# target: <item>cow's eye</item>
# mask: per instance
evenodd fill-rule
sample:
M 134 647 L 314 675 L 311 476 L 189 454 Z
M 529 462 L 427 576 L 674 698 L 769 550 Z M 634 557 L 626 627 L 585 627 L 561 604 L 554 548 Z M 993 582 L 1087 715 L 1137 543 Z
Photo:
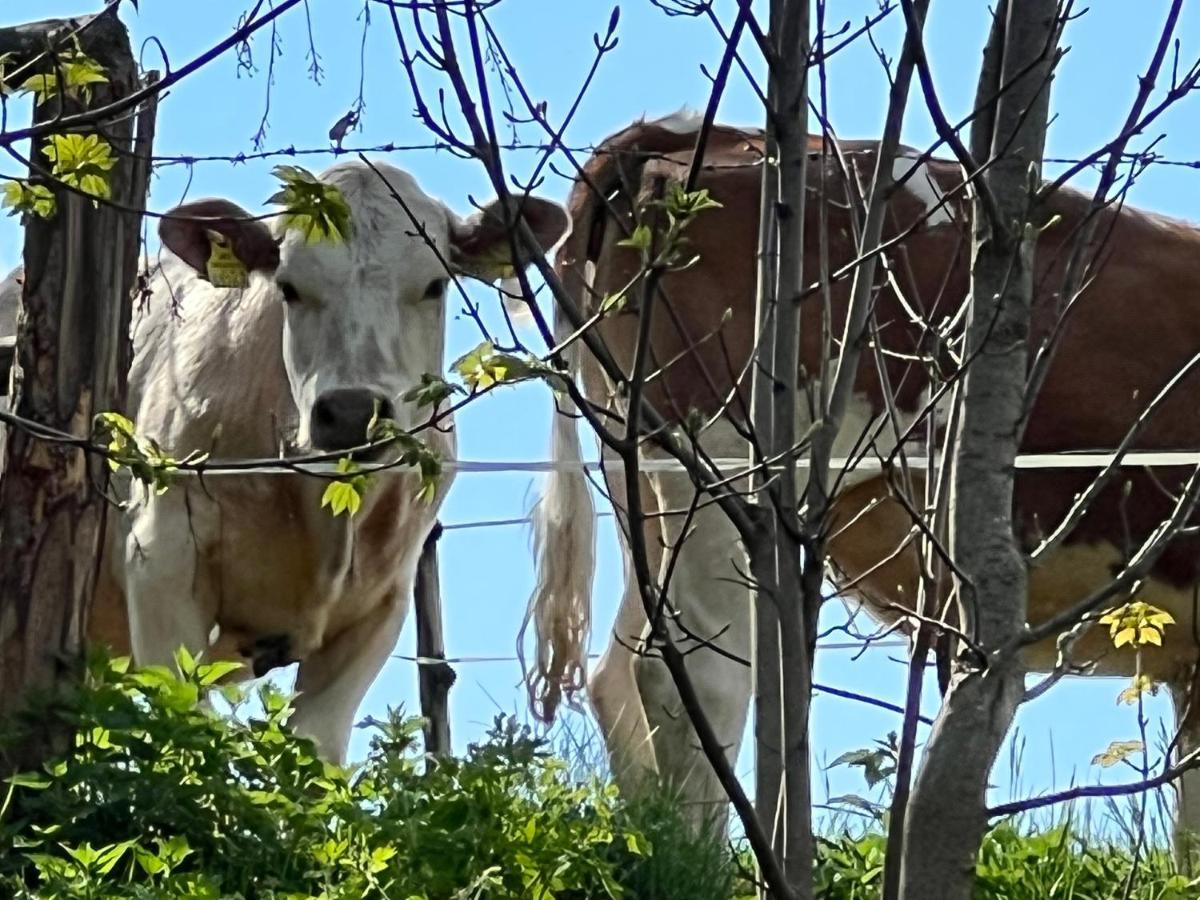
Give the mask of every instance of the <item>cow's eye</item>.
M 299 300 L 299 295 L 294 285 L 287 281 L 278 281 L 277 285 L 285 302 L 290 304 Z
M 439 299 L 444 296 L 448 283 L 448 279 L 444 278 L 438 278 L 430 282 L 426 288 L 422 299 Z

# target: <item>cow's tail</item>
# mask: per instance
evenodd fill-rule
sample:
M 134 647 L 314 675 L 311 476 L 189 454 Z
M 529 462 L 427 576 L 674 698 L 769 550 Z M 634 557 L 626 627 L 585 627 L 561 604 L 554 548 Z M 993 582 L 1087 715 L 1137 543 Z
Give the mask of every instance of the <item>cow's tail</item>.
M 590 636 L 592 583 L 595 565 L 595 507 L 583 459 L 578 409 L 565 390 L 557 390 L 551 440 L 552 469 L 546 477 L 532 514 L 533 546 L 536 563 L 536 582 L 528 604 L 522 635 L 532 623 L 536 650 L 535 666 L 526 668 L 526 680 L 533 712 L 542 721 L 551 722 L 563 698 L 569 699 L 585 685 L 588 642 Z M 564 377 L 579 385 L 581 350 L 577 339 L 562 352 L 567 368 Z M 573 331 L 556 305 L 554 320 L 555 339 L 561 344 Z
M 536 581 L 521 634 L 533 623 L 537 665 L 524 667 L 533 713 L 545 722 L 552 721 L 559 704 L 584 687 L 591 620 L 591 591 L 595 560 L 595 511 L 588 477 L 582 463 L 578 410 L 565 392 L 558 392 L 551 444 L 553 464 L 533 513 L 533 536 L 536 561 Z M 605 222 L 612 210 L 612 196 L 635 197 L 644 161 L 654 155 L 685 150 L 694 145 L 698 116 L 678 115 L 651 122 L 640 121 L 605 140 L 584 166 L 567 202 L 573 230 L 558 252 L 555 267 L 567 292 L 586 314 L 597 262 L 604 244 Z M 564 352 L 568 379 L 578 384 L 583 351 L 577 339 Z M 556 304 L 554 330 L 559 345 L 573 332 Z

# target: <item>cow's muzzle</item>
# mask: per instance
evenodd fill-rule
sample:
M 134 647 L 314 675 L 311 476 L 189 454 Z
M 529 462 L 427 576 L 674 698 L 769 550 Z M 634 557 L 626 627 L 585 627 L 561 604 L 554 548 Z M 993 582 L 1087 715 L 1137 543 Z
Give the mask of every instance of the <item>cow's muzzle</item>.
M 341 388 L 326 391 L 318 396 L 312 407 L 310 430 L 311 440 L 315 449 L 330 452 L 346 450 L 364 445 L 370 440 L 368 429 L 374 420 L 394 418 L 395 412 L 394 406 L 388 398 L 376 391 L 364 388 Z

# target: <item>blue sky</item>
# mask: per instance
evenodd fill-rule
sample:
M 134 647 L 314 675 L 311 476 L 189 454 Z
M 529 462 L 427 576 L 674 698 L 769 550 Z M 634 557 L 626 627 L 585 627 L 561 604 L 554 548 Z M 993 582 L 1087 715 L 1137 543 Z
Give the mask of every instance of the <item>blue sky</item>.
M 303 9 L 294 9 L 278 23 L 284 54 L 277 60 L 265 147 L 326 147 L 328 127 L 354 103 L 363 74 L 366 104 L 363 130 L 350 136 L 347 145 L 424 144 L 430 139 L 417 121 L 384 7 L 374 6 L 360 71 L 361 3 L 350 0 L 313 0 L 311 17 L 324 74 L 321 85 L 309 80 Z M 566 137 L 569 144 L 591 144 L 637 117 L 702 106 L 709 92 L 702 65 L 712 71 L 720 57 L 720 42 L 708 21 L 667 17 L 647 0 L 621 2 L 620 45 L 610 54 Z M 1067 34 L 1068 54 L 1056 83 L 1049 156 L 1075 157 L 1098 147 L 1117 132 L 1154 46 L 1168 0 L 1097 0 Z M 449 529 L 442 543 L 442 577 L 448 649 L 454 657 L 511 657 L 532 574 L 524 527 Z M 1069 681 L 1022 710 L 1017 723 L 1024 746 L 1019 788 L 1032 791 L 1100 777 L 1088 760 L 1112 740 L 1137 736 L 1133 712 L 1115 704 L 1118 681 Z M 240 73 L 230 55 L 172 89 L 159 109 L 157 155 L 227 155 L 250 150 L 266 104 L 268 42 L 261 36 L 253 45 L 257 74 Z M 547 100 L 553 122 L 566 111 L 592 60 L 592 32 L 604 30 L 613 4 L 599 0 L 505 0 L 492 19 L 534 97 Z M 546 457 L 550 407 L 543 389 L 533 384 L 495 392 L 458 419 L 460 455 L 468 459 L 528 460 Z M 123 15 L 148 68 L 163 67 L 151 36 L 159 38 L 175 68 L 226 36 L 248 4 L 242 0 L 141 0 L 138 14 L 126 3 Z M 939 93 L 952 118 L 969 111 L 988 16 L 981 0 L 944 0 L 934 4 L 926 37 Z M 843 137 L 876 137 L 881 127 L 887 82 L 869 46 L 863 41 L 838 56 L 828 70 L 832 122 Z M 274 189 L 270 161 L 233 166 L 220 162 L 160 168 L 152 185 L 151 207 L 163 211 L 185 196 L 224 195 L 257 212 Z M 519 668 L 513 661 L 463 663 L 451 699 L 456 746 L 479 736 L 498 710 L 525 716 Z M 519 474 L 461 474 L 443 510 L 447 526 L 522 516 L 537 488 L 532 477 Z M 841 699 L 818 698 L 812 723 L 817 756 L 830 761 L 845 750 L 865 746 L 899 724 L 896 716 Z M 833 649 L 820 654 L 817 680 L 896 701 L 901 700 L 903 649 L 885 648 L 861 655 Z M 447 154 L 422 150 L 393 154 L 392 161 L 413 171 L 425 189 L 465 214 L 469 197 L 490 197 L 480 166 Z M 1165 214 L 1200 221 L 1200 171 L 1157 165 L 1134 188 L 1131 202 Z M 621 568 L 611 524 L 602 522 L 596 597 L 596 650 L 600 650 L 618 597 Z M 1161 119 L 1154 133 L 1168 133 L 1157 149 L 1168 158 L 1200 159 L 1197 98 Z M 372 689 L 362 713 L 378 713 L 388 704 L 417 709 L 414 665 L 393 659 Z M 0 25 L 85 11 L 99 4 L 58 0 L 6 0 L 0 8 Z M 755 125 L 762 119 L 754 93 L 736 71 L 721 107 L 722 120 Z M 0 270 L 5 272 L 20 259 L 20 234 L 14 219 L 0 220 Z M 448 359 L 479 342 L 471 320 L 456 315 L 448 332 Z M 1200 52 L 1200 8 L 1190 4 L 1177 33 L 1184 37 L 1183 57 Z M 831 21 L 859 21 L 877 5 L 869 0 L 831 1 Z M 903 140 L 919 146 L 931 140 L 933 130 L 914 101 Z M 863 791 L 858 775 L 840 769 L 829 773 L 832 794 Z M 898 53 L 898 20 L 877 29 L 877 41 L 893 56 Z M 1004 763 L 994 773 L 995 795 L 1006 799 L 1016 787 Z M 569 183 L 551 173 L 541 191 L 553 199 L 564 199 Z M 410 622 L 396 653 L 412 654 L 414 639 Z M 529 171 L 529 157 L 513 156 L 513 172 Z M 1155 717 L 1169 712 L 1161 696 L 1150 704 Z M 839 605 L 828 606 L 828 625 L 843 617 Z M 758 76 L 762 72 L 748 43 L 742 46 Z M 725 0 L 717 10 L 727 22 L 734 2 Z M 738 770 L 749 774 L 751 757 L 744 752 Z M 0 173 L 17 174 L 13 163 L 0 161 Z M 351 752 L 362 752 L 365 737 L 357 734 Z M 16 108 L 9 120 L 19 124 L 28 113 Z M 318 157 L 304 163 L 317 171 L 326 163 Z

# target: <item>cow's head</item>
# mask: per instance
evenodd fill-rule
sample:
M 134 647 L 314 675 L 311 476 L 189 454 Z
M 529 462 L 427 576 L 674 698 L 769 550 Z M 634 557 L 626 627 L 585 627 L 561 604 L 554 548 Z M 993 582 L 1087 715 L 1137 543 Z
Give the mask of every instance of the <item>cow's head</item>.
M 337 451 L 364 444 L 371 417 L 393 418 L 404 428 L 415 424 L 415 410 L 400 399 L 426 372 L 441 373 L 448 271 L 492 282 L 511 272 L 512 252 L 497 202 L 463 219 L 423 192 L 410 175 L 389 165 L 352 162 L 331 167 L 320 179 L 339 188 L 351 210 L 351 232 L 344 243 L 308 242 L 298 230 L 278 232 L 229 201 L 209 199 L 181 205 L 162 220 L 159 231 L 164 245 L 206 278 L 215 239 L 218 253 L 232 253 L 248 272 L 268 277 L 284 309 L 283 357 L 299 417 L 298 444 L 320 450 Z M 561 206 L 530 196 L 521 203 L 522 214 L 545 251 L 555 244 L 569 224 Z

